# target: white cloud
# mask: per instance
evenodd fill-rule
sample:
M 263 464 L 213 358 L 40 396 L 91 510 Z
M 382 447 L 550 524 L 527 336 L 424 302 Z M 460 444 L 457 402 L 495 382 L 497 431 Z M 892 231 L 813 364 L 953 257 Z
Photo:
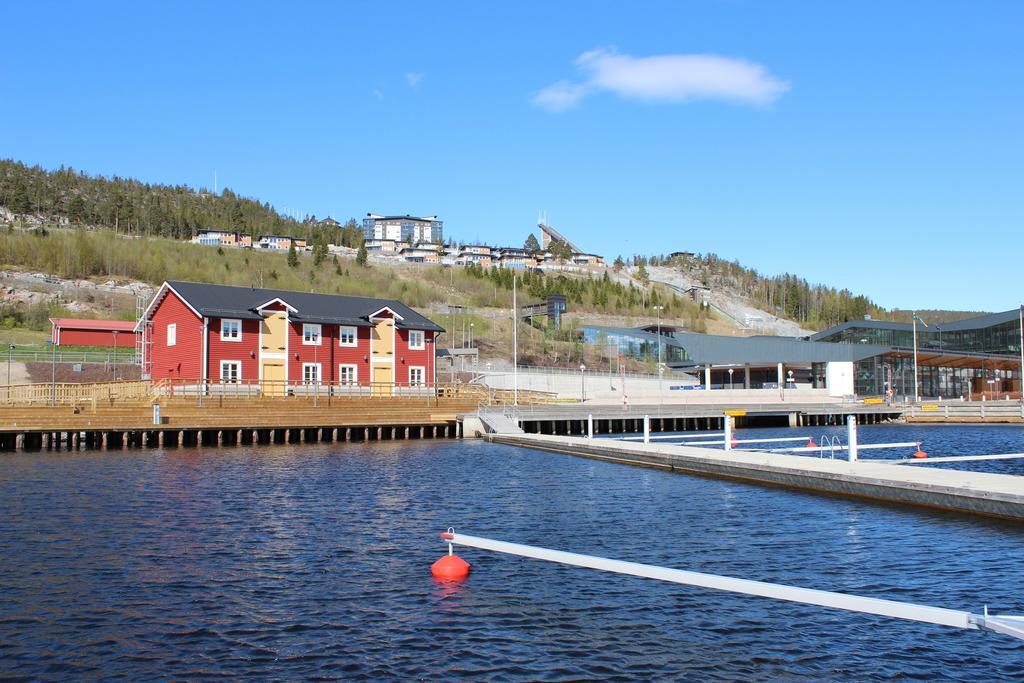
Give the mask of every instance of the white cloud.
M 555 83 L 537 92 L 531 100 L 535 105 L 550 111 L 563 111 L 572 107 L 587 95 L 591 89 L 587 84 L 575 83 L 563 80 Z
M 584 52 L 574 62 L 584 77 L 580 82 L 559 81 L 535 93 L 532 99 L 534 105 L 552 111 L 563 111 L 570 108 L 592 93 L 602 91 L 612 92 L 622 98 L 647 101 L 684 102 L 695 99 L 717 99 L 762 106 L 774 101 L 790 88 L 789 83 L 775 77 L 759 64 L 740 59 L 710 55 L 664 55 L 639 58 L 619 53 L 611 47 Z
M 424 73 L 414 72 L 407 72 L 405 75 L 407 82 L 410 87 L 416 88 L 424 77 Z

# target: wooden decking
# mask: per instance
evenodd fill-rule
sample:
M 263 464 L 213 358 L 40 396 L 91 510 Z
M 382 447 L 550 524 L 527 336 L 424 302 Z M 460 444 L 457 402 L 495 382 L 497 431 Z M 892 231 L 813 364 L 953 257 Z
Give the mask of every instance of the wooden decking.
M 303 441 L 455 437 L 461 435 L 457 415 L 477 410 L 478 400 L 465 398 L 337 398 L 331 399 L 298 397 L 264 398 L 258 401 L 220 397 L 166 398 L 158 401 L 159 422 L 155 421 L 154 402 L 125 401 L 93 406 L 0 406 L 0 450 L 64 447 L 102 447 L 229 444 L 240 443 L 281 443 Z

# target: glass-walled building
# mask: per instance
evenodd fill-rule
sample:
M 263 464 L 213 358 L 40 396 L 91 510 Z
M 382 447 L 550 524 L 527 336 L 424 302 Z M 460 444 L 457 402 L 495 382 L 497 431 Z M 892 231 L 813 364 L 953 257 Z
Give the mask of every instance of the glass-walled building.
M 917 326 L 917 393 L 924 398 L 953 397 L 976 398 L 982 395 L 997 398 L 1020 393 L 1021 339 L 1020 311 L 1012 310 L 951 322 Z M 884 395 L 889 389 L 896 396 L 914 396 L 914 330 L 912 324 L 865 319 L 847 322 L 811 336 L 810 340 L 832 343 L 881 345 L 891 347 L 888 353 L 857 361 L 855 372 L 855 387 L 858 395 Z
M 614 328 L 594 326 L 584 326 L 581 331 L 582 341 L 587 344 L 615 349 L 618 355 L 643 361 L 660 362 L 673 366 L 683 364 L 690 360 L 685 349 L 675 339 L 664 334 L 660 335 L 645 328 Z
M 669 367 L 698 375 L 704 388 L 768 388 L 792 384 L 814 388 L 827 388 L 832 396 L 883 397 L 901 400 L 945 398 L 1002 399 L 1021 396 L 1021 327 L 1018 311 L 1008 311 L 945 324 L 918 327 L 916 374 L 913 330 L 910 324 L 868 320 L 848 322 L 807 338 L 767 336 L 737 337 L 690 333 L 670 326 L 649 325 L 636 328 L 582 327 L 581 341 L 630 358 L 652 362 L 660 360 Z

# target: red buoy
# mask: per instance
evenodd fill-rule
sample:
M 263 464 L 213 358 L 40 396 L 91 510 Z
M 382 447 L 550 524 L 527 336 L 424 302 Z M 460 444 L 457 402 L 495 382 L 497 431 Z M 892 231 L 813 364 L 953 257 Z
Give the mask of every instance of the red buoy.
M 914 454 L 913 456 L 914 458 L 923 459 L 928 457 L 928 454 L 919 448 Z
M 436 561 L 431 567 L 432 575 L 436 578 L 442 580 L 461 580 L 466 578 L 470 571 L 470 564 L 456 555 L 445 555 Z
M 813 438 L 814 437 L 809 437 L 809 440 L 806 446 L 808 448 L 812 448 L 817 447 L 817 445 Z

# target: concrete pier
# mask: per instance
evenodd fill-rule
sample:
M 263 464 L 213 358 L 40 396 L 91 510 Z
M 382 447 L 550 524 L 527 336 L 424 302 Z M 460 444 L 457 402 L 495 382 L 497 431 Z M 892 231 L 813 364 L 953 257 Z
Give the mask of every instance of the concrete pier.
M 1009 475 L 924 467 L 913 467 L 868 460 L 848 461 L 807 456 L 721 450 L 668 444 L 531 434 L 490 434 L 487 438 L 493 442 L 635 465 L 654 467 L 685 473 L 912 505 L 957 512 L 1024 521 L 1024 477 Z

